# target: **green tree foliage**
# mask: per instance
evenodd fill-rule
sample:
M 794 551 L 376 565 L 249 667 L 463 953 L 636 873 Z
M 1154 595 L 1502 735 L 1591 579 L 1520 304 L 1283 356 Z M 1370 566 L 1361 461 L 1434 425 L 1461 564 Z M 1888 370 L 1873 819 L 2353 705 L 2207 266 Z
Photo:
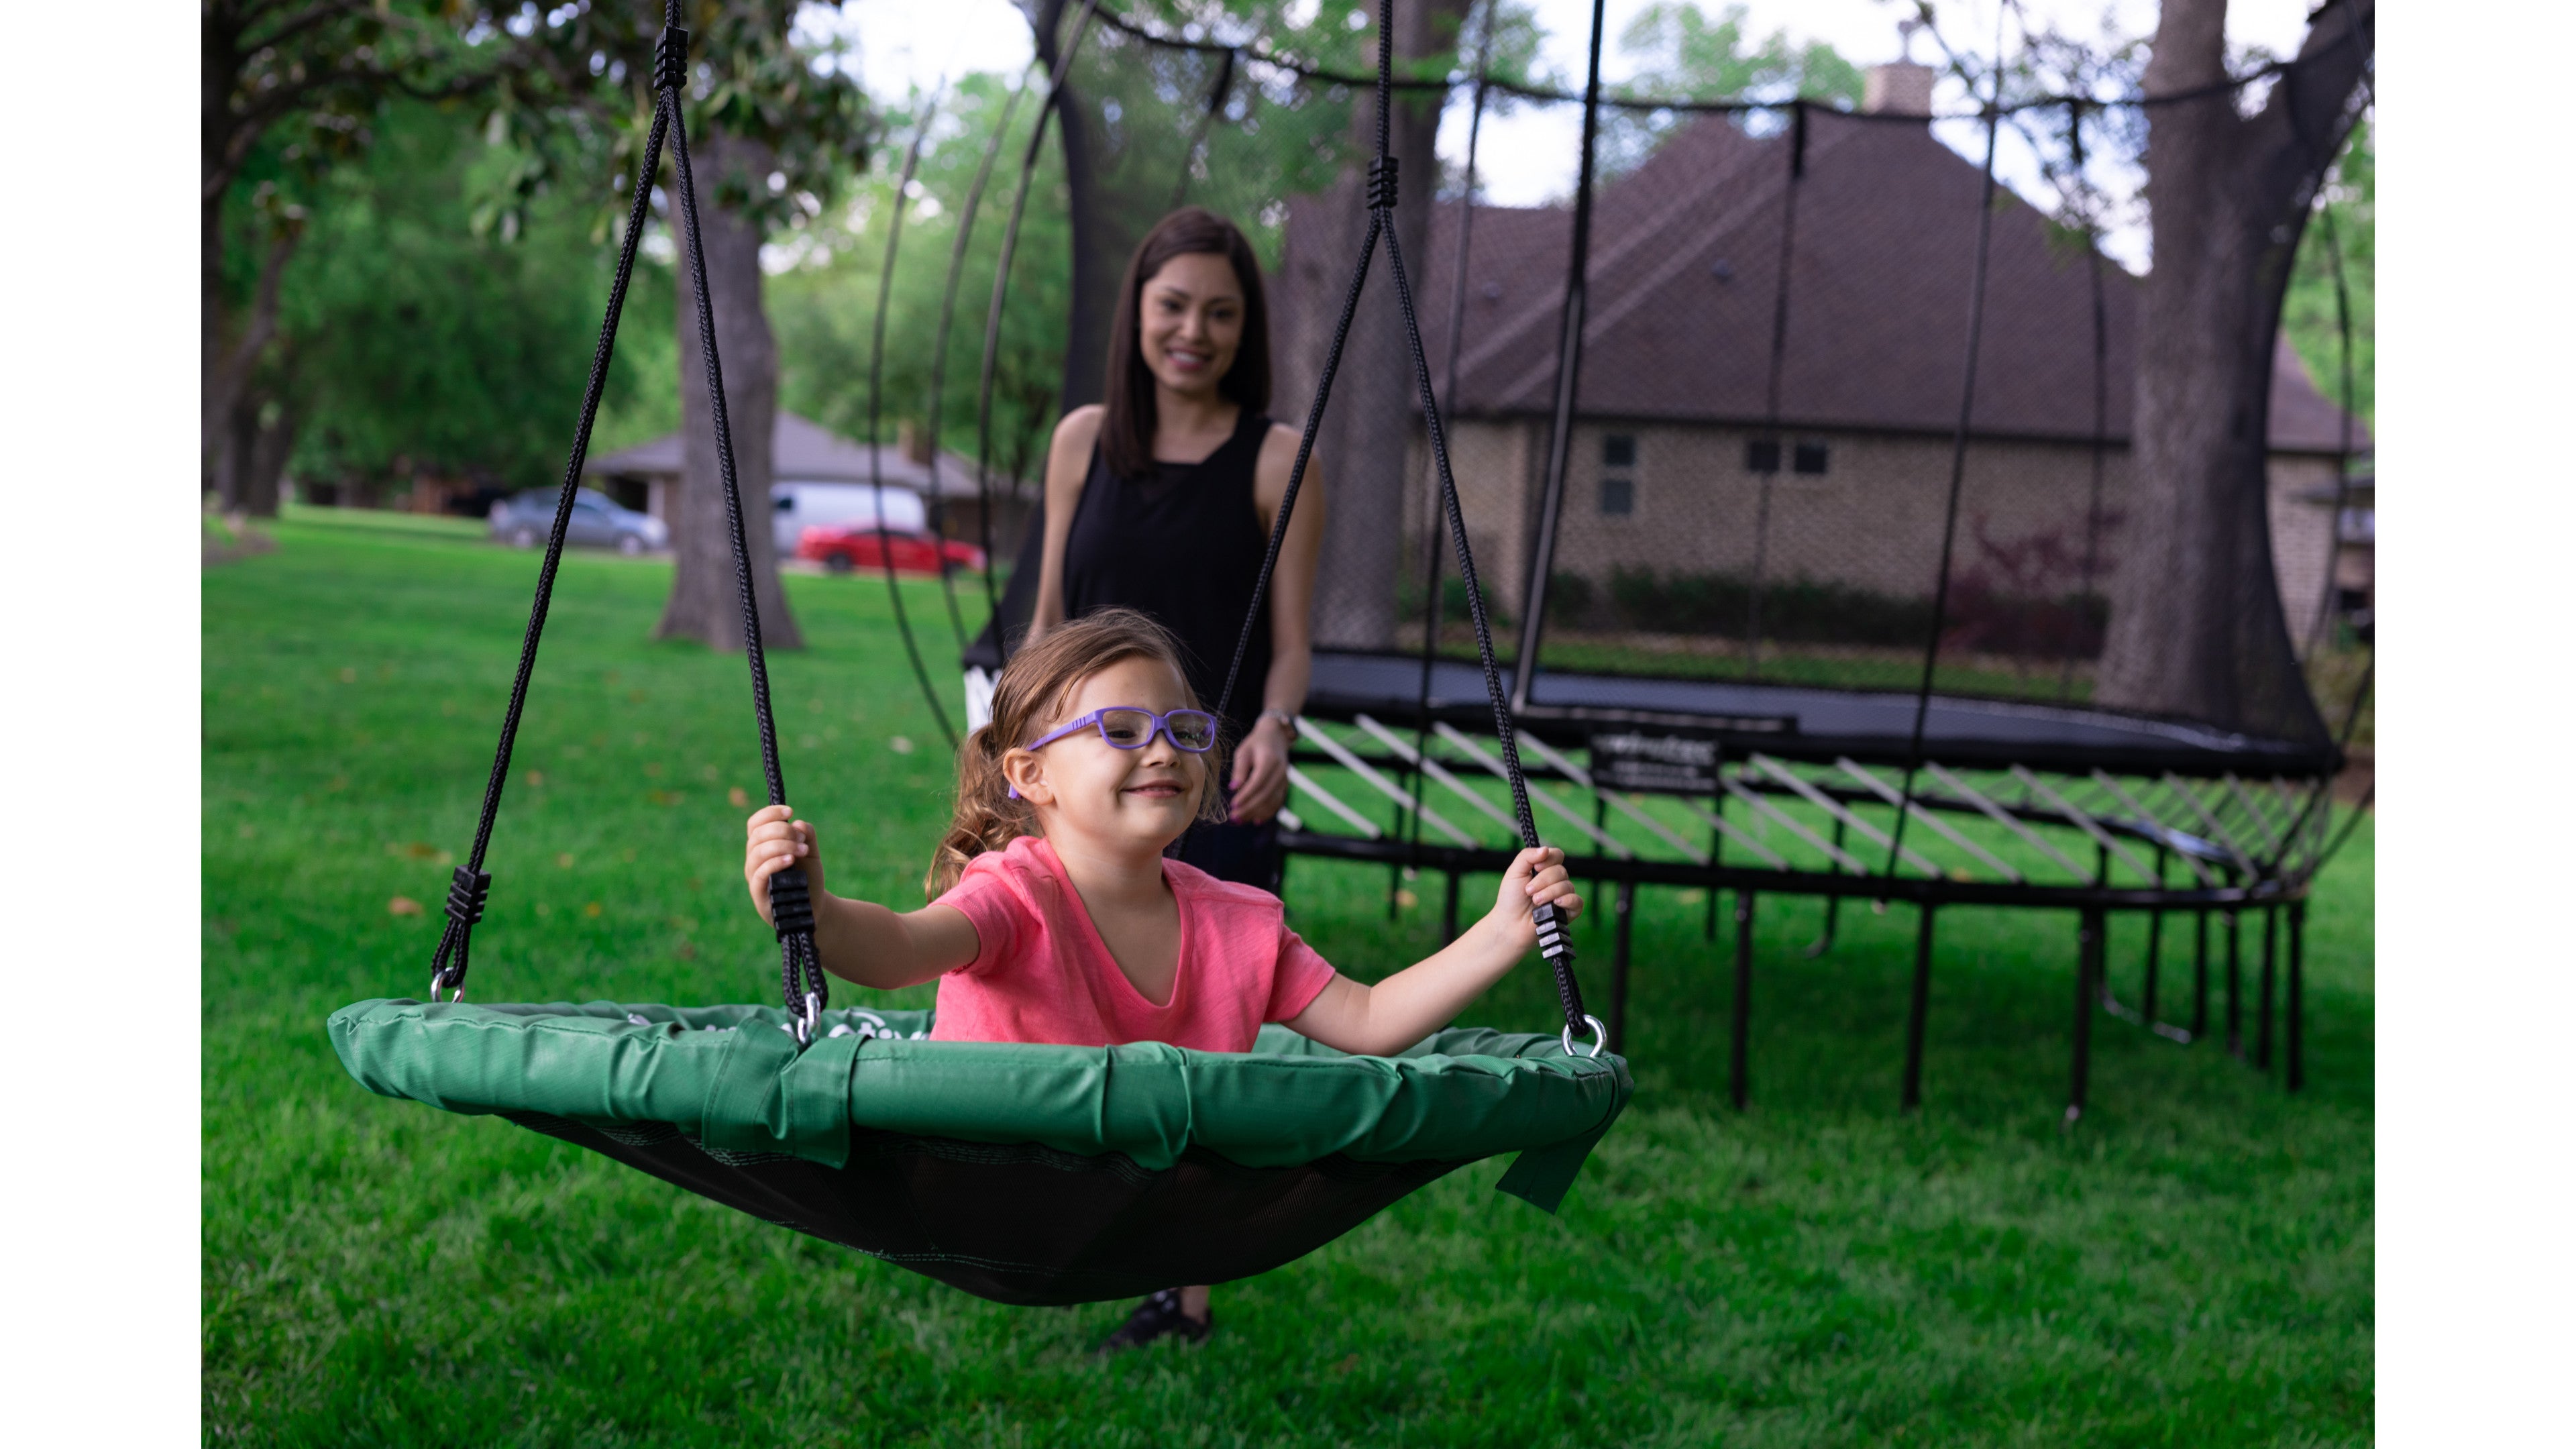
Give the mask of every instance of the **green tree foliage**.
M 531 59 L 490 27 L 459 29 L 469 8 L 449 0 L 201 0 L 201 442 L 206 482 L 234 506 L 273 512 L 277 474 L 296 436 L 296 414 L 281 378 L 287 362 L 276 355 L 283 283 L 311 216 L 312 195 L 338 170 L 362 160 L 373 143 L 378 113 L 391 98 L 444 99 L 475 94 Z
M 375 121 L 376 143 L 366 157 L 323 178 L 299 264 L 282 298 L 284 383 L 306 420 L 292 463 L 297 477 L 384 489 L 417 472 L 468 476 L 514 488 L 550 484 L 563 465 L 614 260 L 594 234 L 591 199 L 560 192 L 512 199 L 501 222 L 494 203 L 525 169 L 526 153 L 464 111 L 405 102 L 387 108 Z M 663 378 L 673 349 L 664 328 L 623 327 L 609 396 L 626 405 L 594 446 L 614 447 L 637 429 L 676 416 Z M 628 311 L 650 319 L 666 315 L 672 285 L 667 268 L 641 265 Z
M 1008 123 L 971 230 L 954 303 L 937 415 L 940 444 L 970 458 L 977 454 L 979 378 L 989 300 L 1021 157 L 1037 119 L 1044 76 L 1023 78 L 977 73 L 956 83 L 932 116 L 905 211 L 889 306 L 878 418 L 879 440 L 891 445 L 899 424 L 929 419 L 932 360 L 952 255 L 975 180 L 1008 110 Z M 910 110 L 889 113 L 880 154 L 846 202 L 783 240 L 773 254 L 790 262 L 770 280 L 782 361 L 781 404 L 854 438 L 868 438 L 870 358 L 878 288 L 905 150 L 920 129 L 929 98 L 916 97 Z M 1042 153 L 1022 227 L 996 355 L 991 467 L 998 487 L 1035 476 L 1037 455 L 1052 424 L 1068 315 L 1069 245 L 1061 152 L 1051 145 Z
M 1862 71 L 1823 41 L 1794 42 L 1783 29 L 1757 40 L 1749 31 L 1746 7 L 1731 3 L 1713 17 L 1694 0 L 1657 0 L 1636 15 L 1617 37 L 1620 50 L 1638 64 L 1635 73 L 1614 91 L 1621 96 L 1718 100 L 1779 101 L 1802 98 L 1849 109 L 1859 106 L 1863 93 Z M 1597 163 L 1607 175 L 1635 168 L 1687 117 L 1673 113 L 1612 109 L 1604 113 Z
M 2364 118 L 2328 179 L 2318 212 L 2303 237 L 2284 306 L 2282 327 L 2318 388 L 2327 398 L 2340 401 L 2342 385 L 2342 332 L 2337 309 L 2335 265 L 2339 255 L 2351 326 L 2352 413 L 2368 429 L 2375 418 L 2373 369 L 2375 161 L 2373 120 Z

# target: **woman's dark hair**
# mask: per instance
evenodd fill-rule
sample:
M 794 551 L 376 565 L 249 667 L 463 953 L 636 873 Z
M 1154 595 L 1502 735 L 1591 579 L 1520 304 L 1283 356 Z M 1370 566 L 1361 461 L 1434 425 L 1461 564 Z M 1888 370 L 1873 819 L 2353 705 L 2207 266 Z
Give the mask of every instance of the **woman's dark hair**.
M 1099 441 L 1105 463 L 1117 477 L 1136 478 L 1151 472 L 1157 420 L 1154 380 L 1141 351 L 1141 296 L 1144 285 L 1175 257 L 1194 254 L 1221 255 L 1231 263 L 1244 297 L 1243 331 L 1235 358 L 1217 385 L 1222 395 L 1255 415 L 1267 409 L 1271 392 L 1270 356 L 1264 288 L 1259 263 L 1247 239 L 1233 223 L 1201 208 L 1186 207 L 1166 215 L 1140 242 L 1126 270 L 1110 336 L 1104 419 Z

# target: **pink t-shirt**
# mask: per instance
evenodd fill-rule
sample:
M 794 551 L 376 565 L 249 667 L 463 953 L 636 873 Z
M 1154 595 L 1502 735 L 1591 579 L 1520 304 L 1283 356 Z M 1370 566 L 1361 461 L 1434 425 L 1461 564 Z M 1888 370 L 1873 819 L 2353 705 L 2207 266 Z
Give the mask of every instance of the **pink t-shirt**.
M 1263 1022 L 1282 1021 L 1301 1013 L 1337 973 L 1285 924 L 1283 902 L 1259 888 L 1219 881 L 1193 866 L 1166 859 L 1162 870 L 1178 904 L 1181 952 L 1169 1002 L 1157 1006 L 1134 986 L 1111 956 L 1054 850 L 1040 837 L 1025 836 L 971 861 L 957 884 L 935 902 L 963 911 L 976 930 L 980 950 L 973 962 L 940 978 L 932 1039 L 1105 1046 L 1148 1040 L 1204 1051 L 1248 1052 Z

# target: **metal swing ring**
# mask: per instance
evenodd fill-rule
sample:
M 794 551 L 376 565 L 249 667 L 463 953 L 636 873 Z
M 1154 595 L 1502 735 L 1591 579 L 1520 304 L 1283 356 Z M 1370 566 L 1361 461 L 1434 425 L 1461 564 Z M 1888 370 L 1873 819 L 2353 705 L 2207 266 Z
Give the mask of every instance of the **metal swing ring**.
M 447 973 L 444 969 L 434 970 L 426 1000 L 431 1004 L 438 1004 L 438 994 L 442 989 Z M 461 984 L 453 988 L 454 994 L 446 1004 L 455 1004 L 462 1001 L 463 989 Z
M 819 1024 L 821 1001 L 818 993 L 809 992 L 804 995 L 804 1009 L 794 1028 L 800 1046 L 811 1044 Z
M 1589 1049 L 1578 1053 L 1569 1025 L 1561 1030 L 1560 1041 L 1567 1056 L 1581 1055 L 1587 1058 L 1598 1058 L 1606 1044 L 1606 1027 L 1598 1017 L 1587 1013 L 1582 1017 L 1592 1033 Z

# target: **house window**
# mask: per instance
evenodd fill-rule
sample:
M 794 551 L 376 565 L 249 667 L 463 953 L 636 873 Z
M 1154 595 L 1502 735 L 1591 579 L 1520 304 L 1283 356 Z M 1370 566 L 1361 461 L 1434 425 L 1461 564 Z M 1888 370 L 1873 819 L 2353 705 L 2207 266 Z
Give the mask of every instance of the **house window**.
M 1634 484 L 1632 479 L 1621 477 L 1603 478 L 1600 485 L 1599 508 L 1601 514 L 1609 516 L 1628 516 L 1634 512 Z
M 1633 468 L 1636 461 L 1636 438 L 1632 435 L 1611 434 L 1603 437 L 1603 462 L 1606 467 L 1617 468 Z
M 1793 471 L 1800 474 L 1823 474 L 1828 471 L 1829 449 L 1825 442 L 1818 440 L 1799 440 L 1794 446 Z
M 1747 441 L 1745 453 L 1745 467 L 1748 472 L 1759 473 L 1775 473 L 1779 471 L 1781 460 L 1780 443 L 1775 439 L 1753 439 Z

